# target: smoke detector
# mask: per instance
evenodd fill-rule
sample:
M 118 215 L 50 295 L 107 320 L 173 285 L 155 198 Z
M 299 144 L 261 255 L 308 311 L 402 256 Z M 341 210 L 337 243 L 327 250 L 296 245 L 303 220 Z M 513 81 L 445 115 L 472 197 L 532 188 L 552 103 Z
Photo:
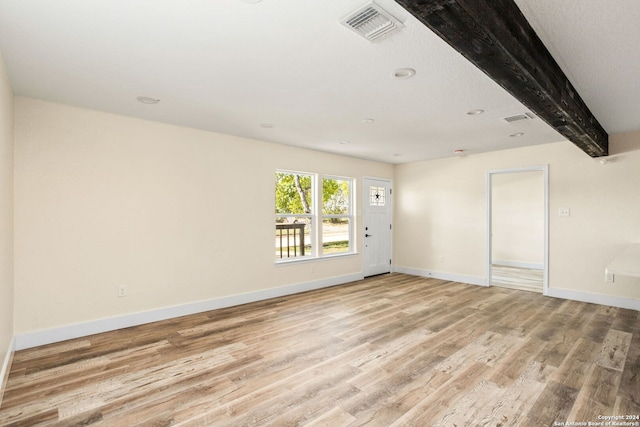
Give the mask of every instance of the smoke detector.
M 390 34 L 405 26 L 402 23 L 374 2 L 370 2 L 348 16 L 341 21 L 341 24 L 368 40 L 372 42 Z

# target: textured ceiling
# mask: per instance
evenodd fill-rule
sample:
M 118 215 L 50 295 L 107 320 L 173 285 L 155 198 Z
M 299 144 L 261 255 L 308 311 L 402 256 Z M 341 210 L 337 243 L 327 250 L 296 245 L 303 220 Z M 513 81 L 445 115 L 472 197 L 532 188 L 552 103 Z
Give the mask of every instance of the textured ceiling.
M 640 0 L 514 0 L 529 22 L 598 120 L 609 133 L 627 132 L 640 129 L 640 50 L 637 45 L 640 40 Z
M 340 24 L 341 19 L 367 2 L 360 0 L 266 0 L 253 4 L 237 0 L 109 0 L 0 0 L 0 45 L 15 94 L 141 118 L 391 163 L 398 163 L 451 156 L 456 148 L 470 154 L 565 139 L 538 119 L 507 124 L 500 118 L 526 112 L 526 108 L 391 0 L 377 1 L 406 26 L 395 34 L 371 44 Z M 640 65 L 633 42 L 638 39 L 640 1 L 617 0 L 615 9 L 603 1 L 520 0 L 516 1 L 556 58 L 605 129 L 611 133 L 640 128 L 640 88 L 633 71 L 623 68 Z M 411 79 L 394 79 L 393 71 L 402 67 L 413 67 L 417 74 Z M 161 99 L 157 105 L 144 105 L 135 100 L 139 95 Z M 481 116 L 466 115 L 472 109 L 486 110 Z M 608 22 L 622 22 L 624 28 L 610 29 Z M 525 135 L 517 138 L 508 136 L 521 131 Z

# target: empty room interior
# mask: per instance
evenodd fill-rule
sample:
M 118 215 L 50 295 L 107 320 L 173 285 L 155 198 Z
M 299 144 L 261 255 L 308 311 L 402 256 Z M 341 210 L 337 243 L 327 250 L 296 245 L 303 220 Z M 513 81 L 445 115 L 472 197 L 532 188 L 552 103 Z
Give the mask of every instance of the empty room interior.
M 487 426 L 640 425 L 640 49 L 640 3 L 633 0 L 515 0 L 470 2 L 461 0 L 219 0 L 89 1 L 0 0 L 0 425 L 132 425 Z

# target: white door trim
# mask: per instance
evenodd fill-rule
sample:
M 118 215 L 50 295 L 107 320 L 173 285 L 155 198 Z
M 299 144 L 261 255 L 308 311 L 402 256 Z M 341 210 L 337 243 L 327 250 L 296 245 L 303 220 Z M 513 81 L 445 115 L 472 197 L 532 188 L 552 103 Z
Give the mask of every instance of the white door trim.
M 548 281 L 549 273 L 548 262 L 549 213 L 548 171 L 549 164 L 518 168 L 495 170 L 488 170 L 486 174 L 486 200 L 487 212 L 486 216 L 487 222 L 486 249 L 486 279 L 485 286 L 491 286 L 492 268 L 491 262 L 492 258 L 492 193 L 492 179 L 493 175 L 502 174 L 528 172 L 543 172 L 544 197 L 544 244 L 543 267 L 543 295 L 548 295 Z
M 365 241 L 365 224 L 366 212 L 369 200 L 369 196 L 366 184 L 368 180 L 372 180 L 386 182 L 391 192 L 388 203 L 391 224 L 393 225 L 394 210 L 393 197 L 393 183 L 392 179 L 369 176 L 363 176 L 362 181 L 362 195 L 361 199 L 362 203 L 362 218 L 359 235 L 360 237 L 362 251 L 362 272 L 366 275 L 366 261 L 367 259 Z M 393 228 L 391 231 L 391 236 L 389 244 L 389 255 L 392 260 L 393 253 Z M 389 266 L 389 272 L 392 272 L 392 262 Z

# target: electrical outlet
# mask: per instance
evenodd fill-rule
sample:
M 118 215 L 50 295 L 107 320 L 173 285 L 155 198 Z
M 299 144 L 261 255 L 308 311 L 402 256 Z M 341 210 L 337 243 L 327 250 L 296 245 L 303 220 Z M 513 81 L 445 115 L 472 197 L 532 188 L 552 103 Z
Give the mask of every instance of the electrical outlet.
M 605 282 L 614 282 L 615 280 L 614 273 L 610 272 L 609 272 L 605 270 Z
M 445 260 L 445 256 L 440 256 L 439 258 L 439 262 L 440 264 L 444 264 Z
M 118 287 L 118 297 L 123 297 L 127 295 L 127 290 L 126 286 L 122 285 Z
M 563 217 L 569 217 L 570 215 L 570 208 L 559 208 L 558 211 L 558 216 Z

